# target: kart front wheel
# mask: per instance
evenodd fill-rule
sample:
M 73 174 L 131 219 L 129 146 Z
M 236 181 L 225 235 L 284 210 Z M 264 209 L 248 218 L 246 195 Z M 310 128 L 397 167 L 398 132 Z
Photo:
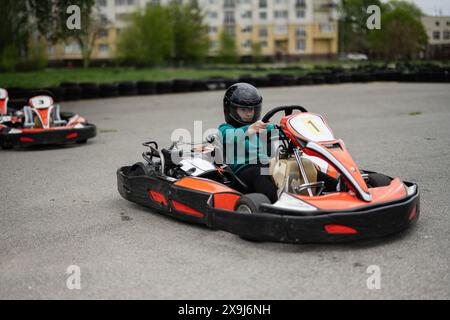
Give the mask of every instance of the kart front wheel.
M 265 203 L 270 204 L 271 202 L 268 197 L 263 194 L 257 193 L 251 193 L 253 194 L 248 194 L 241 197 L 239 199 L 236 203 L 234 210 L 241 213 L 246 213 L 251 214 L 259 211 L 261 204 Z
M 385 175 L 378 173 L 370 173 L 368 179 L 367 184 L 371 187 L 373 188 L 386 186 L 390 185 L 390 184 L 392 180 L 391 178 Z

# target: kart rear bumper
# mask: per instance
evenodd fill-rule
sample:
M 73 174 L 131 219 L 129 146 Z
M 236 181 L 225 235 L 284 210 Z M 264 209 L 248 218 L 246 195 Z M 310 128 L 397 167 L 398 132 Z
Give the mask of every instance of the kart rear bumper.
M 95 137 L 97 133 L 96 126 L 92 124 L 84 124 L 82 128 L 58 129 L 43 129 L 38 131 L 17 133 L 13 133 L 10 128 L 3 129 L 0 134 L 0 145 L 10 147 L 18 146 L 19 147 L 28 147 L 36 145 L 61 144 L 85 141 L 86 140 Z
M 224 230 L 249 239 L 260 241 L 271 241 L 293 243 L 323 243 L 344 242 L 383 237 L 403 231 L 413 224 L 418 220 L 420 211 L 420 195 L 417 187 L 415 193 L 399 201 L 356 211 L 322 212 L 317 215 L 295 215 L 291 212 L 284 214 L 262 213 L 250 214 L 220 210 L 209 208 L 207 225 L 215 229 Z M 333 233 L 345 230 L 349 233 Z

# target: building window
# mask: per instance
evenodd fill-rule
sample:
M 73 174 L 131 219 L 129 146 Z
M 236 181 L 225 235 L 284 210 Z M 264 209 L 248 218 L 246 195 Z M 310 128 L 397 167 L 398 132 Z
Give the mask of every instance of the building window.
M 306 37 L 306 30 L 304 26 L 300 26 L 296 28 L 296 36 L 299 37 Z
M 214 50 L 218 48 L 218 44 L 217 41 L 211 41 L 210 40 L 209 45 L 210 50 Z
M 209 34 L 213 34 L 217 33 L 218 30 L 216 26 L 209 26 L 208 28 L 208 32 Z
M 266 20 L 267 18 L 267 12 L 260 12 L 259 14 L 259 18 L 262 20 Z
M 300 7 L 302 8 L 306 7 L 306 3 L 305 0 L 296 0 L 295 5 L 296 7 Z
M 443 39 L 446 40 L 450 40 L 450 31 L 444 31 L 443 34 Z
M 109 45 L 107 44 L 100 44 L 99 47 L 99 51 L 102 53 L 107 53 L 109 50 Z
M 115 0 L 115 6 L 122 6 L 126 4 L 126 0 Z
M 100 29 L 102 30 L 99 30 L 98 37 L 100 38 L 104 38 L 108 37 L 108 31 L 104 29 Z
M 288 30 L 286 25 L 278 25 L 274 27 L 276 28 L 275 29 L 274 32 L 279 35 L 282 35 L 287 34 L 287 30 Z
M 304 18 L 305 16 L 305 11 L 303 10 L 296 10 L 296 14 L 297 18 Z
M 233 0 L 224 0 L 224 8 L 234 8 L 235 6 L 235 1 Z
M 243 41 L 241 44 L 241 47 L 245 49 L 247 49 L 251 47 L 251 41 L 249 40 L 245 40 L 247 41 Z
M 131 19 L 132 15 L 131 13 L 120 13 L 115 15 L 116 21 L 127 22 Z
M 226 34 L 227 33 L 229 35 L 233 36 L 234 38 L 235 34 L 235 27 L 233 26 L 226 26 L 224 30 Z
M 434 31 L 432 35 L 433 35 L 433 40 L 440 40 L 440 31 Z
M 268 42 L 264 40 L 262 41 L 260 41 L 261 48 L 267 48 L 268 46 Z
M 260 28 L 259 31 L 259 37 L 260 37 L 264 38 L 268 36 L 268 32 L 267 28 L 263 27 L 264 28 Z
M 97 0 L 97 5 L 100 7 L 106 7 L 107 5 L 107 0 Z
M 296 41 L 296 47 L 297 51 L 305 51 L 306 49 L 306 41 L 302 39 L 300 39 Z
M 274 17 L 277 18 L 287 18 L 288 16 L 288 11 L 286 10 L 276 10 L 274 13 Z
M 259 7 L 262 8 L 267 8 L 267 0 L 259 0 Z
M 243 33 L 251 33 L 252 31 L 252 26 L 247 26 L 241 29 L 242 34 Z
M 243 11 L 242 18 L 245 19 L 251 19 L 252 17 L 252 12 L 250 11 L 245 11 L 244 13 Z
M 78 43 L 68 43 L 70 44 L 66 44 L 64 49 L 65 53 L 77 53 L 81 51 L 79 46 Z
M 208 11 L 207 13 L 206 11 L 206 16 L 211 19 L 216 19 L 218 17 L 218 13 L 213 11 Z
M 224 23 L 227 24 L 231 24 L 235 23 L 234 15 L 234 11 L 226 11 L 225 14 L 224 19 Z
M 320 24 L 319 26 L 320 32 L 325 33 L 333 32 L 332 31 L 333 29 L 331 24 Z

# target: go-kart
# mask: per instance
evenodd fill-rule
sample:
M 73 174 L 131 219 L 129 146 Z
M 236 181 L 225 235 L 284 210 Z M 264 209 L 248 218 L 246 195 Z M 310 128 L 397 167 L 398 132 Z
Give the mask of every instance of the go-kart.
M 33 93 L 28 100 L 28 105 L 19 110 L 11 112 L 7 109 L 8 95 L 6 90 L 0 88 L 0 104 L 1 108 L 0 121 L 0 146 L 4 149 L 12 148 L 16 146 L 21 147 L 28 147 L 38 145 L 58 144 L 77 143 L 82 144 L 87 142 L 87 140 L 96 136 L 96 126 L 87 122 L 83 117 L 67 112 L 61 112 L 59 104 L 56 104 L 51 93 L 47 91 L 38 91 Z
M 281 106 L 269 111 L 261 120 L 267 123 L 276 114 L 284 111 L 284 116 L 278 126 L 280 144 L 269 164 L 269 172 L 278 188 L 278 201 L 273 203 L 263 194 L 248 193 L 248 188 L 227 166 L 217 160 L 217 153 L 223 153 L 220 136 L 211 136 L 200 146 L 192 148 L 190 156 L 185 156 L 179 141 L 173 143 L 169 149 L 160 149 L 155 141 L 143 144 L 150 149 L 142 154 L 145 161 L 121 168 L 117 170 L 118 190 L 123 198 L 158 211 L 166 215 L 183 220 L 203 224 L 211 228 L 224 230 L 255 241 L 272 241 L 294 243 L 342 242 L 381 237 L 402 231 L 417 221 L 419 216 L 419 190 L 416 184 L 374 172 L 358 169 L 342 140 L 336 138 L 322 116 L 307 112 L 302 106 Z M 319 170 L 339 181 L 335 190 L 325 190 L 323 181 L 317 181 Z

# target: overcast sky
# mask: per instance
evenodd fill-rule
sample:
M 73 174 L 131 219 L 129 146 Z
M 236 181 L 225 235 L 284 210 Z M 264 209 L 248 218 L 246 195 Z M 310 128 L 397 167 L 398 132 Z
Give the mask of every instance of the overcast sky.
M 450 0 L 406 0 L 412 2 L 413 2 L 420 7 L 425 14 L 430 15 L 439 15 L 441 14 L 446 16 L 450 16 Z M 383 1 L 386 2 L 386 0 Z

